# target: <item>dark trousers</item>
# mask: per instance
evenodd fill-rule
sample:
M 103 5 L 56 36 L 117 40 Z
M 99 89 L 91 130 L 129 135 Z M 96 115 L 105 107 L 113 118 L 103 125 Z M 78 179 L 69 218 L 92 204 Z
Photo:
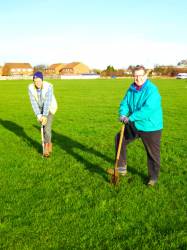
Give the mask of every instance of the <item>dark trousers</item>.
M 126 125 L 124 134 L 122 144 L 119 161 L 118 165 L 119 167 L 123 166 L 127 164 L 126 155 L 126 146 L 133 141 L 138 138 L 142 138 L 141 139 L 143 143 L 147 154 L 147 158 L 148 174 L 149 178 L 154 179 L 152 180 L 157 180 L 159 175 L 160 169 L 160 146 L 161 134 L 161 130 L 150 132 L 145 132 L 141 131 L 133 130 L 133 134 L 129 135 L 128 126 L 130 125 Z M 119 132 L 116 136 L 115 140 L 116 156 L 117 154 L 118 145 L 119 143 L 120 134 Z

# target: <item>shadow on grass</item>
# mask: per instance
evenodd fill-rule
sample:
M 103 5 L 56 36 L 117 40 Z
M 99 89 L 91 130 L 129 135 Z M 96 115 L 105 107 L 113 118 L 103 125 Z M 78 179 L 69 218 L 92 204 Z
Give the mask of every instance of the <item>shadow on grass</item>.
M 53 130 L 52 132 L 53 142 L 56 144 L 61 148 L 68 154 L 74 157 L 75 159 L 83 164 L 84 164 L 85 168 L 89 170 L 91 172 L 96 173 L 100 175 L 108 182 L 108 177 L 106 171 L 99 166 L 93 163 L 86 159 L 86 157 L 82 156 L 75 152 L 75 149 L 78 149 L 82 151 L 82 152 L 86 152 L 94 155 L 95 156 L 100 158 L 106 161 L 113 165 L 114 163 L 111 158 L 110 158 L 98 151 L 90 147 L 88 147 L 69 137 L 58 133 Z M 40 128 L 34 125 L 35 128 L 39 129 Z
M 132 174 L 133 175 L 137 175 L 138 176 L 142 179 L 143 183 L 147 185 L 148 178 L 145 174 L 140 171 L 136 170 L 139 168 L 137 166 L 137 169 L 131 166 L 127 165 L 128 172 Z
M 27 143 L 31 145 L 40 153 L 41 153 L 41 145 L 37 142 L 30 138 L 25 132 L 23 128 L 24 127 L 22 127 L 14 122 L 8 120 L 4 120 L 0 119 L 0 123 L 3 127 L 12 132 L 19 137 L 23 139 Z

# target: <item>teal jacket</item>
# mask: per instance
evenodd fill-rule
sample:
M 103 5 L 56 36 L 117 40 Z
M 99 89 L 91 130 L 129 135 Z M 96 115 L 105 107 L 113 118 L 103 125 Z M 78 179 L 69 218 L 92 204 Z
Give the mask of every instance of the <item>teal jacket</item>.
M 120 105 L 119 111 L 119 115 L 122 116 L 128 116 L 130 121 L 133 122 L 138 131 L 143 131 L 148 132 L 160 130 L 163 128 L 162 106 L 161 105 L 161 97 L 156 86 L 149 80 L 146 80 L 141 89 L 140 90 L 136 90 L 134 83 L 132 83 Z

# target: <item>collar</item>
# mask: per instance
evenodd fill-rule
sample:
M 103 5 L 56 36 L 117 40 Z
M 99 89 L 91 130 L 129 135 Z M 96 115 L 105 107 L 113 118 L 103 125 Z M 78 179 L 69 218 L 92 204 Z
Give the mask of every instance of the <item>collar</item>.
M 139 91 L 142 87 L 144 84 L 140 86 L 139 86 L 135 83 L 134 82 L 134 86 L 137 91 Z
M 133 85 L 134 89 L 138 91 L 140 91 L 146 84 L 148 80 L 148 79 L 140 86 L 138 86 L 134 81 Z

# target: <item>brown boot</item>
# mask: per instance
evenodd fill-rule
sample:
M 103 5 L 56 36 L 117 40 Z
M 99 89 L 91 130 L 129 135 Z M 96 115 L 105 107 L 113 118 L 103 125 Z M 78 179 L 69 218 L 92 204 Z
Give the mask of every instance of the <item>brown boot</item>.
M 49 153 L 52 153 L 52 143 L 49 143 Z
M 44 155 L 43 153 L 44 157 L 49 157 L 49 143 L 45 143 L 44 146 Z

